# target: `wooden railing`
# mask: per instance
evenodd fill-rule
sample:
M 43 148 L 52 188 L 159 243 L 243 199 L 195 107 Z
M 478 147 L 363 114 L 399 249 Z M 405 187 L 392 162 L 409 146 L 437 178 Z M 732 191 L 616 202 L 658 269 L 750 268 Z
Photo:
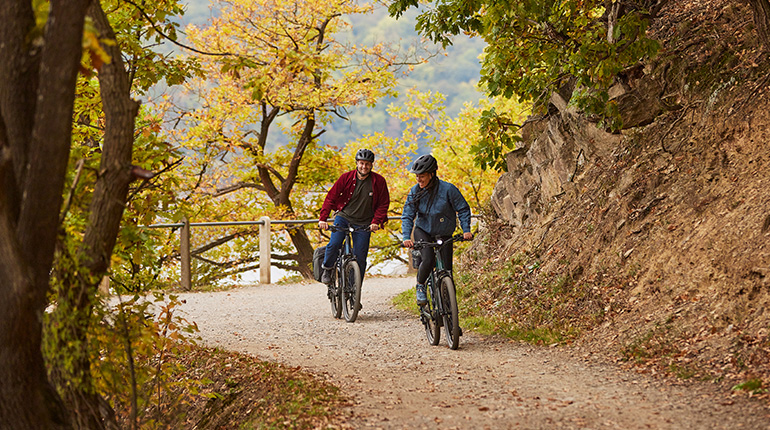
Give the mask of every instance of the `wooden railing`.
M 265 215 L 256 221 L 210 222 L 191 222 L 185 219 L 182 223 L 153 224 L 145 227 L 150 228 L 180 228 L 181 286 L 183 290 L 191 290 L 192 285 L 191 252 L 190 246 L 191 238 L 191 227 L 218 226 L 259 225 L 259 284 L 271 284 L 271 224 L 278 224 L 290 225 L 299 224 L 315 224 L 319 220 L 272 220 Z M 391 220 L 401 220 L 400 216 L 387 217 Z M 329 222 L 334 222 L 330 218 Z

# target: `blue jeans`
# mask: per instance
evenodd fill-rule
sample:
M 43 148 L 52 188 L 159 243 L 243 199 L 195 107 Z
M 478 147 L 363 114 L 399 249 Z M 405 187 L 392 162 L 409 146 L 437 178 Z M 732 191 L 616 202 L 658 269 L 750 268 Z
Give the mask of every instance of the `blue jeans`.
M 362 277 L 362 279 L 367 265 L 367 258 L 370 242 L 371 231 L 355 231 L 351 233 L 353 244 L 353 251 L 359 266 Z M 331 233 L 329 242 L 326 247 L 325 255 L 322 266 L 326 268 L 333 268 L 346 235 L 346 231 L 336 231 Z M 339 227 L 346 228 L 351 225 L 346 219 L 341 216 L 335 216 L 334 225 Z M 360 225 L 353 224 L 352 227 L 369 227 Z

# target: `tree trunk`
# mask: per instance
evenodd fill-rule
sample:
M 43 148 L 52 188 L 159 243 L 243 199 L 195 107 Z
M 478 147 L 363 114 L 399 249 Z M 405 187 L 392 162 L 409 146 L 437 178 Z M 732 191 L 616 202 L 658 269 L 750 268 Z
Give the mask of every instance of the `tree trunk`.
M 102 102 L 106 120 L 104 141 L 99 175 L 94 191 L 88 225 L 84 238 L 84 250 L 86 257 L 86 265 L 92 276 L 96 277 L 93 292 L 109 267 L 109 262 L 116 241 L 128 194 L 129 186 L 132 179 L 131 168 L 135 122 L 140 103 L 130 98 L 131 86 L 128 74 L 122 61 L 120 48 L 116 45 L 102 44 L 113 61 L 103 65 L 98 74 Z M 115 35 L 99 3 L 95 2 L 89 10 L 89 14 L 102 38 L 115 40 Z
M 89 0 L 52 0 L 43 38 L 30 40 L 30 35 L 34 36 L 34 14 L 29 0 L 6 0 L 0 3 L 0 64 L 0 132 L 0 164 L 3 168 L 0 180 L 0 317 L 0 429 L 49 429 L 70 428 L 59 397 L 48 381 L 41 349 L 42 329 L 42 316 L 46 306 L 50 272 L 58 229 L 59 212 L 70 149 L 72 118 L 76 79 L 80 61 L 84 19 Z
M 292 242 L 297 250 L 297 269 L 305 279 L 312 279 L 313 277 L 312 262 L 313 248 L 303 226 L 296 229 L 289 230 L 289 232 Z
M 291 162 L 289 166 L 287 177 L 281 187 L 281 191 L 278 197 L 281 205 L 285 205 L 290 208 L 290 201 L 289 197 L 298 176 L 302 158 L 306 149 L 317 136 L 313 136 L 313 132 L 315 128 L 316 122 L 314 113 L 309 113 L 305 120 L 305 126 L 302 134 L 299 139 Z M 312 266 L 313 248 L 305 231 L 304 227 L 300 225 L 297 229 L 289 231 L 293 244 L 297 250 L 297 262 L 298 270 L 304 279 L 313 279 Z
M 117 429 L 114 411 L 95 389 L 91 372 L 91 365 L 88 334 L 91 324 L 93 295 L 89 293 L 90 286 L 85 278 L 76 269 L 58 274 L 61 285 L 57 297 L 57 306 L 54 314 L 49 318 L 49 322 L 56 326 L 56 338 L 54 342 L 49 341 L 45 344 L 52 344 L 56 355 L 66 360 L 67 366 L 62 366 L 61 360 L 52 360 L 50 373 L 52 382 L 57 386 L 67 406 L 68 417 L 74 428 L 81 430 L 96 430 Z M 70 261 L 68 267 L 75 268 L 74 262 Z
M 59 292 L 57 312 L 67 314 L 57 319 L 62 324 L 66 324 L 67 328 L 59 338 L 59 348 L 67 351 L 71 366 L 69 370 L 57 369 L 62 378 L 60 387 L 70 408 L 72 421 L 78 429 L 101 430 L 117 427 L 113 411 L 107 402 L 96 392 L 91 375 L 88 330 L 91 324 L 93 305 L 99 283 L 108 270 L 110 259 L 117 237 L 129 189 L 135 119 L 138 113 L 139 103 L 130 98 L 130 80 L 121 58 L 121 52 L 117 45 L 105 43 L 101 46 L 111 56 L 111 62 L 103 64 L 98 73 L 102 103 L 106 121 L 100 168 L 95 186 L 87 225 L 82 246 L 72 265 L 80 271 L 80 277 L 70 273 L 62 274 L 62 284 Z M 88 11 L 101 39 L 115 40 L 115 35 L 99 2 L 94 2 Z
M 42 326 L 39 317 L 42 311 L 36 303 L 34 295 L 30 294 L 34 289 L 27 265 L 20 253 L 20 248 L 15 239 L 15 232 L 7 216 L 6 207 L 0 206 L 0 382 L 0 428 L 5 430 L 24 429 L 65 429 L 69 427 L 64 409 L 53 387 L 49 384 L 41 350 L 41 334 Z
M 290 198 L 291 192 L 296 181 L 302 158 L 306 149 L 316 136 L 312 135 L 316 123 L 312 111 L 305 119 L 305 125 L 302 134 L 299 139 L 289 166 L 286 178 L 282 180 L 278 188 L 272 180 L 270 170 L 265 166 L 259 166 L 258 170 L 260 181 L 275 206 L 285 208 L 288 214 L 294 215 Z M 313 248 L 303 226 L 288 230 L 291 241 L 297 251 L 297 271 L 306 279 L 312 279 L 312 264 Z M 262 132 L 260 136 L 260 147 L 264 148 L 269 127 L 276 115 L 276 109 L 263 117 L 262 124 Z
M 754 17 L 754 22 L 756 26 L 758 35 L 764 47 L 765 51 L 770 50 L 770 0 L 748 0 L 748 1 L 752 8 Z

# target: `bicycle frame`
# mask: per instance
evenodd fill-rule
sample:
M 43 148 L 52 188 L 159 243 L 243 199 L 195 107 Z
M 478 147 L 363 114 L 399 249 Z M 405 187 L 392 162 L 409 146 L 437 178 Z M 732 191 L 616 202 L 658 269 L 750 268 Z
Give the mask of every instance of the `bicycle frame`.
M 343 278 L 343 269 L 345 266 L 345 264 L 352 260 L 357 260 L 353 252 L 352 243 L 352 231 L 346 231 L 346 236 L 343 242 L 343 245 L 337 258 L 335 262 L 335 278 L 339 279 L 343 279 L 343 288 L 346 281 Z
M 345 231 L 345 239 L 343 240 L 343 244 L 335 261 L 335 276 L 339 276 L 342 272 L 342 268 L 346 262 L 357 259 L 356 258 L 353 251 L 352 238 L 352 233 L 355 231 L 367 231 L 368 227 L 365 228 L 361 227 L 356 228 L 352 227 L 343 228 L 335 225 L 329 225 L 329 231 Z
M 451 244 L 452 240 L 436 242 L 442 244 L 439 246 L 431 247 L 435 257 L 435 264 L 429 275 L 428 279 L 426 283 L 430 290 L 431 299 L 434 313 L 433 317 L 439 322 L 439 326 L 441 326 L 441 318 L 449 313 L 441 300 L 441 294 L 438 293 L 438 281 L 442 279 L 443 277 L 448 276 L 453 280 L 451 270 L 445 269 L 444 261 L 441 257 L 441 248 L 447 244 Z
M 352 232 L 349 228 L 346 232 L 346 236 L 343 242 L 341 253 L 338 257 L 336 265 L 340 271 L 343 263 L 356 258 L 353 252 L 352 241 Z

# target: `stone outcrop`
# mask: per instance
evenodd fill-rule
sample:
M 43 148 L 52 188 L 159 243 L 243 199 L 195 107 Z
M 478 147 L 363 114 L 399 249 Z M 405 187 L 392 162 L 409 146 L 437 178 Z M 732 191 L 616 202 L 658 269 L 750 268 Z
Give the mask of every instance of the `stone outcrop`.
M 547 117 L 534 121 L 530 120 L 522 130 L 523 143 L 521 147 L 507 154 L 508 171 L 499 178 L 492 196 L 492 204 L 497 216 L 514 227 L 515 232 L 522 227 L 539 224 L 546 219 L 552 205 L 562 198 L 571 196 L 575 190 L 575 182 L 588 163 L 595 163 L 608 156 L 620 145 L 623 135 L 610 133 L 598 127 L 568 103 L 573 88 L 566 85 L 550 97 Z M 654 121 L 662 112 L 680 108 L 673 102 L 667 107 L 661 102 L 663 89 L 658 76 L 661 72 L 635 67 L 624 74 L 616 85 L 609 90 L 610 99 L 618 104 L 624 129 L 647 125 Z
M 585 165 L 610 153 L 620 140 L 621 136 L 603 131 L 579 115 L 559 93 L 553 93 L 549 103 L 549 113 L 546 118 L 528 123 L 523 130 L 525 145 L 507 154 L 507 163 L 508 171 L 499 178 L 492 196 L 492 204 L 497 216 L 513 226 L 516 231 L 520 228 L 538 224 L 546 217 L 552 205 L 561 198 L 574 194 L 574 183 L 576 176 L 582 172 Z

